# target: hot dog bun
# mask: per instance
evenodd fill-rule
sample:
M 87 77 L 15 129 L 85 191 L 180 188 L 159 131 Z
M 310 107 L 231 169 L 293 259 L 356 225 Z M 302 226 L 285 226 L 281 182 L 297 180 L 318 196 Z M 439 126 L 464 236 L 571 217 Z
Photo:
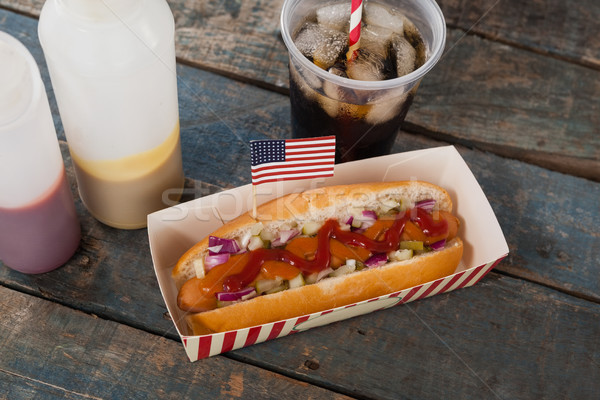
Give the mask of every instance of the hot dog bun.
M 205 312 L 188 314 L 186 320 L 192 334 L 199 335 L 238 329 L 286 319 L 350 304 L 391 293 L 450 275 L 456 270 L 462 256 L 463 242 L 457 237 L 447 243 L 443 250 L 425 253 L 404 261 L 391 262 L 379 268 L 367 269 L 346 275 L 324 279 L 316 283 L 262 296 Z M 246 213 L 219 228 L 211 235 L 223 238 L 240 238 L 258 222 L 262 222 L 265 228 L 274 232 L 284 229 L 298 222 L 321 221 L 331 218 L 341 218 L 353 208 L 379 209 L 382 205 L 398 199 L 413 204 L 421 200 L 434 199 L 438 210 L 452 212 L 452 201 L 446 190 L 430 183 L 418 181 L 401 181 L 358 184 L 326 187 L 287 195 L 259 206 L 256 219 Z M 208 236 L 188 250 L 181 258 L 173 270 L 172 275 L 178 289 L 188 280 L 196 276 L 195 260 L 202 259 L 208 252 Z

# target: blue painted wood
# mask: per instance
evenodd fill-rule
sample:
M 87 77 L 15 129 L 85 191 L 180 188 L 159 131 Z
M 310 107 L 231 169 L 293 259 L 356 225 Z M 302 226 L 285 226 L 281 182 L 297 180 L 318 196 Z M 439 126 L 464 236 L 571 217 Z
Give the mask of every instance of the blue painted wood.
M 236 351 L 235 358 L 244 361 L 260 362 L 265 368 L 286 373 L 292 371 L 324 385 L 333 383 L 333 388 L 359 398 L 396 399 L 594 399 L 600 391 L 600 341 L 596 340 L 600 332 L 600 307 L 596 304 L 527 282 L 492 272 L 475 286 L 417 301 Z
M 600 65 L 600 41 L 597 36 L 596 22 L 600 19 L 600 3 L 594 0 L 585 0 L 572 4 L 560 0 L 521 2 L 517 0 L 464 2 L 459 0 L 440 1 L 449 28 L 446 51 L 437 67 L 425 77 L 407 120 L 410 130 L 453 143 L 462 144 L 600 182 L 600 145 L 597 128 L 600 124 L 600 113 L 598 109 Z M 279 12 L 284 0 L 257 0 L 253 3 L 227 2 L 192 2 L 170 0 L 176 24 L 177 55 L 182 62 L 285 93 L 288 86 L 287 52 L 279 34 Z M 0 4 L 35 16 L 39 14 L 43 1 L 0 0 Z
M 506 235 L 512 253 L 497 269 L 512 278 L 493 273 L 476 287 L 325 327 L 228 354 L 244 364 L 217 357 L 225 376 L 248 363 L 275 370 L 296 379 L 357 397 L 398 398 L 494 398 L 545 397 L 584 398 L 598 390 L 598 323 L 598 306 L 600 302 L 598 213 L 599 184 L 489 153 L 458 147 L 484 189 Z M 219 374 L 209 370 L 213 359 L 188 366 L 173 366 L 186 357 L 179 344 L 157 337 L 176 338 L 154 276 L 145 230 L 119 231 L 100 224 L 91 217 L 76 198 L 84 236 L 78 253 L 61 269 L 39 276 L 27 276 L 11 271 L 0 263 L 0 284 L 11 289 L 0 289 L 0 363 L 16 363 L 0 370 L 13 385 L 8 395 L 42 389 L 54 396 L 46 383 L 69 384 L 66 377 L 74 372 L 81 383 L 99 386 L 117 375 L 134 382 L 144 382 L 167 365 L 169 380 L 158 380 L 168 388 L 178 371 L 187 377 L 191 368 L 201 369 L 181 385 L 189 389 L 210 374 L 205 393 L 218 394 Z M 250 182 L 248 139 L 289 137 L 289 102 L 288 97 L 184 65 L 178 66 L 182 145 L 189 198 Z M 0 9 L 0 28 L 20 38 L 39 61 L 60 138 L 64 137 L 36 34 L 36 20 Z M 79 352 L 45 353 L 48 360 L 59 361 L 65 372 L 46 373 L 35 364 L 36 350 L 57 346 L 80 346 Z M 444 144 L 423 136 L 401 133 L 394 148 L 395 152 Z M 162 357 L 154 358 L 124 345 L 124 338 L 132 336 L 149 348 L 160 342 Z M 125 356 L 148 362 L 152 367 L 140 369 L 139 363 L 112 362 L 113 352 L 102 345 L 122 344 Z M 20 321 L 19 303 L 37 310 L 40 327 Z M 251 368 L 247 380 L 253 385 L 263 377 L 262 372 Z M 424 117 L 423 108 L 417 105 L 409 114 L 411 122 Z M 75 193 L 68 152 L 64 142 L 62 148 Z M 13 359 L 22 346 L 27 354 L 21 361 Z M 130 394 L 129 382 L 115 394 Z M 11 334 L 17 332 L 38 331 L 38 336 Z M 55 302 L 84 312 L 67 311 Z M 82 343 L 92 333 L 98 340 Z M 443 137 L 427 127 L 429 136 Z M 75 336 L 60 337 L 63 330 Z M 106 363 L 85 364 L 89 359 Z M 286 382 L 281 376 L 270 383 Z M 260 386 L 250 388 L 264 394 Z M 147 335 L 129 327 L 144 329 Z M 81 336 L 71 332 L 81 328 Z
M 535 166 L 490 154 L 471 150 L 459 146 L 458 150 L 471 169 L 491 204 L 508 243 L 510 252 L 508 257 L 496 268 L 505 273 L 552 287 L 595 302 L 600 302 L 600 185 L 596 182 L 557 173 Z M 439 146 L 445 143 L 402 132 L 396 141 L 394 151 L 406 151 Z
M 0 385 L 0 398 L 15 400 L 38 398 L 49 399 L 178 399 L 183 398 L 206 399 L 246 399 L 250 398 L 279 399 L 283 393 L 294 398 L 344 399 L 342 395 L 317 387 L 308 385 L 266 370 L 220 357 L 215 357 L 193 365 L 189 363 L 179 343 L 120 324 L 82 313 L 57 304 L 0 287 Z

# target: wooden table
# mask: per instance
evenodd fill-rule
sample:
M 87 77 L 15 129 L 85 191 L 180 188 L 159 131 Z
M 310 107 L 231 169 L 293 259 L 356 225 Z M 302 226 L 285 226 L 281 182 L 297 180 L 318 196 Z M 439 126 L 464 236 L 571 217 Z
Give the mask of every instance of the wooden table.
M 394 148 L 395 152 L 449 144 L 455 144 L 485 191 L 509 242 L 510 255 L 476 286 L 348 320 L 192 363 L 188 362 L 161 297 L 151 261 L 146 230 L 126 231 L 112 229 L 93 220 L 75 195 L 83 233 L 80 249 L 64 267 L 38 277 L 19 274 L 0 264 L 0 399 L 50 398 L 89 399 L 106 398 L 284 398 L 471 399 L 597 399 L 600 392 L 600 118 L 600 2 L 592 1 L 443 0 L 439 2 L 448 23 L 448 39 L 444 57 L 423 82 Z M 183 155 L 188 199 L 250 183 L 248 139 L 290 137 L 287 54 L 279 34 L 278 21 L 282 0 L 238 1 L 230 2 L 169 0 L 175 17 Z M 42 71 L 74 193 L 76 186 L 60 120 L 37 35 L 37 20 L 43 1 L 0 0 L 0 28 L 20 39 L 31 50 Z

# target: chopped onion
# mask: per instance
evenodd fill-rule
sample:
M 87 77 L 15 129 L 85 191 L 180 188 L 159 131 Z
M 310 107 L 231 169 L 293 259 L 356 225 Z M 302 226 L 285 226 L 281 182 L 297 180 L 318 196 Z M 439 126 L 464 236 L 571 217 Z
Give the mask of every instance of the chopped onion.
M 377 216 L 376 212 L 372 210 L 366 210 L 362 211 L 363 218 L 364 217 L 365 217 L 365 221 L 368 220 L 377 220 L 378 217 Z
M 347 263 L 341 266 L 329 275 L 333 277 L 350 274 L 356 270 L 356 264 L 355 260 L 348 260 Z
M 387 254 L 383 253 L 377 253 L 379 254 L 375 254 L 365 261 L 365 265 L 369 268 L 374 268 L 382 266 L 387 263 L 388 259 L 387 258 Z
M 250 231 L 249 231 L 242 236 L 239 243 L 241 248 L 243 249 L 247 248 L 248 245 L 252 236 L 252 232 Z
M 356 218 L 353 218 L 351 224 L 352 230 L 359 229 L 363 224 L 363 223 L 360 219 Z
M 435 251 L 439 251 L 445 248 L 446 241 L 447 240 L 443 239 L 430 245 L 431 249 Z
M 305 282 L 308 284 L 312 284 L 317 282 L 328 276 L 331 273 L 335 271 L 331 268 L 326 268 L 326 269 L 313 273 L 306 277 Z
M 211 255 L 219 254 L 220 253 L 222 248 L 223 248 L 223 245 L 215 245 L 217 246 L 208 247 L 209 253 Z
M 236 253 L 242 250 L 235 239 L 227 239 L 221 238 L 214 236 L 209 236 L 209 253 L 211 255 L 226 253 Z M 212 252 L 210 250 L 212 248 L 216 248 L 219 246 L 223 246 L 216 251 Z
M 346 220 L 345 224 L 350 225 L 352 225 L 354 217 L 352 216 L 351 216 Z
M 303 276 L 302 273 L 300 273 L 294 278 L 288 281 L 289 286 L 290 290 L 292 288 L 300 287 L 305 285 L 305 281 Z
M 204 264 L 205 271 L 208 271 L 216 266 L 224 263 L 228 261 L 231 254 L 227 253 L 222 253 L 220 254 L 208 255 L 205 257 Z
M 256 249 L 265 247 L 265 245 L 262 239 L 258 236 L 252 236 L 249 241 L 247 248 L 251 251 Z
M 265 242 L 269 242 L 273 241 L 274 237 L 273 233 L 265 229 L 263 229 L 258 236 Z
M 361 228 L 363 231 L 374 225 L 374 223 L 377 221 L 371 219 L 369 220 L 364 221 L 362 225 L 361 224 Z
M 290 240 L 299 234 L 301 232 L 297 229 L 292 229 L 288 230 L 283 230 L 279 232 L 279 237 L 276 239 L 272 241 L 271 246 L 276 247 L 281 246 L 285 244 Z
M 252 226 L 250 230 L 250 234 L 253 236 L 256 236 L 260 234 L 264 227 L 262 223 L 260 221 Z
M 217 292 L 216 295 L 218 301 L 222 301 L 227 302 L 231 301 L 246 300 L 256 295 L 256 291 L 254 287 L 248 287 L 241 290 L 233 292 Z
M 435 200 L 433 199 L 425 199 L 427 200 L 422 200 L 416 203 L 415 206 L 418 208 L 424 209 L 425 211 L 430 212 L 432 211 L 435 205 Z
M 316 282 L 318 282 L 327 276 L 334 271 L 332 268 L 326 268 L 318 273 L 316 278 Z
M 401 249 L 389 253 L 389 258 L 394 261 L 404 261 L 409 259 L 412 258 L 413 254 L 413 250 L 411 249 Z
M 193 264 L 195 272 L 197 278 L 200 279 L 204 278 L 205 274 L 204 263 L 202 259 L 203 258 L 198 258 L 193 261 Z

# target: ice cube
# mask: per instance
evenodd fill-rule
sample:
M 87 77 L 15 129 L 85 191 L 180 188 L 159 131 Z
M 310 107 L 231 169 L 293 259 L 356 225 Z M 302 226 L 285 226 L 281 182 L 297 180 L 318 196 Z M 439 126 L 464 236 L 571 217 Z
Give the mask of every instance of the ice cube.
M 351 11 L 351 3 L 349 2 L 330 5 L 320 8 L 316 11 L 318 24 L 324 26 L 343 32 L 348 31 Z
M 389 29 L 396 33 L 403 33 L 404 29 L 404 16 L 400 13 L 396 11 L 375 3 L 367 3 L 364 7 L 363 21 L 368 25 L 372 25 Z
M 358 52 L 358 54 L 356 58 L 347 64 L 347 69 L 346 71 L 349 78 L 357 80 L 368 81 L 376 81 L 385 79 L 385 58 L 378 54 L 362 48 Z
M 365 118 L 366 122 L 374 125 L 377 124 L 381 124 L 388 121 L 397 115 L 407 98 L 408 93 L 397 95 L 391 95 L 386 98 L 376 103 L 372 104 Z
M 348 78 L 347 74 L 346 73 L 339 64 L 336 64 L 329 69 L 328 72 L 334 75 L 340 76 L 341 77 Z
M 406 38 L 416 50 L 416 58 L 415 69 L 421 66 L 425 63 L 426 59 L 426 49 L 425 44 L 421 35 L 418 29 L 413 22 L 406 18 L 404 20 L 404 35 Z
M 289 69 L 290 71 L 290 80 L 294 82 L 298 88 L 304 95 L 307 99 L 311 99 L 316 97 L 318 91 L 321 87 L 321 80 L 311 72 L 309 71 L 298 70 L 294 64 L 295 63 L 290 63 Z
M 316 65 L 325 70 L 332 66 L 347 46 L 347 39 L 345 34 L 336 30 L 321 26 L 314 23 L 307 23 L 302 29 L 296 37 L 295 44 L 299 51 L 306 57 L 312 60 Z
M 396 35 L 392 39 L 392 46 L 393 58 L 395 56 L 397 73 L 399 77 L 410 73 L 415 70 L 416 55 L 416 51 L 413 47 L 407 40 L 404 36 Z
M 330 117 L 334 118 L 338 116 L 342 113 L 342 109 L 344 102 L 345 98 L 345 94 L 344 89 L 340 88 L 337 84 L 327 81 L 323 81 L 323 96 L 319 96 L 318 100 L 322 108 Z
M 323 86 L 323 96 L 317 97 L 322 108 L 331 118 L 360 119 L 365 117 L 370 106 L 361 104 L 365 101 L 359 98 L 361 96 L 354 89 L 341 87 L 332 82 L 324 81 Z M 343 76 L 343 72 L 336 70 L 342 74 L 339 76 Z
M 394 34 L 393 30 L 372 25 L 367 25 L 361 30 L 360 47 L 381 55 L 385 58 L 387 55 L 387 51 L 391 39 Z

